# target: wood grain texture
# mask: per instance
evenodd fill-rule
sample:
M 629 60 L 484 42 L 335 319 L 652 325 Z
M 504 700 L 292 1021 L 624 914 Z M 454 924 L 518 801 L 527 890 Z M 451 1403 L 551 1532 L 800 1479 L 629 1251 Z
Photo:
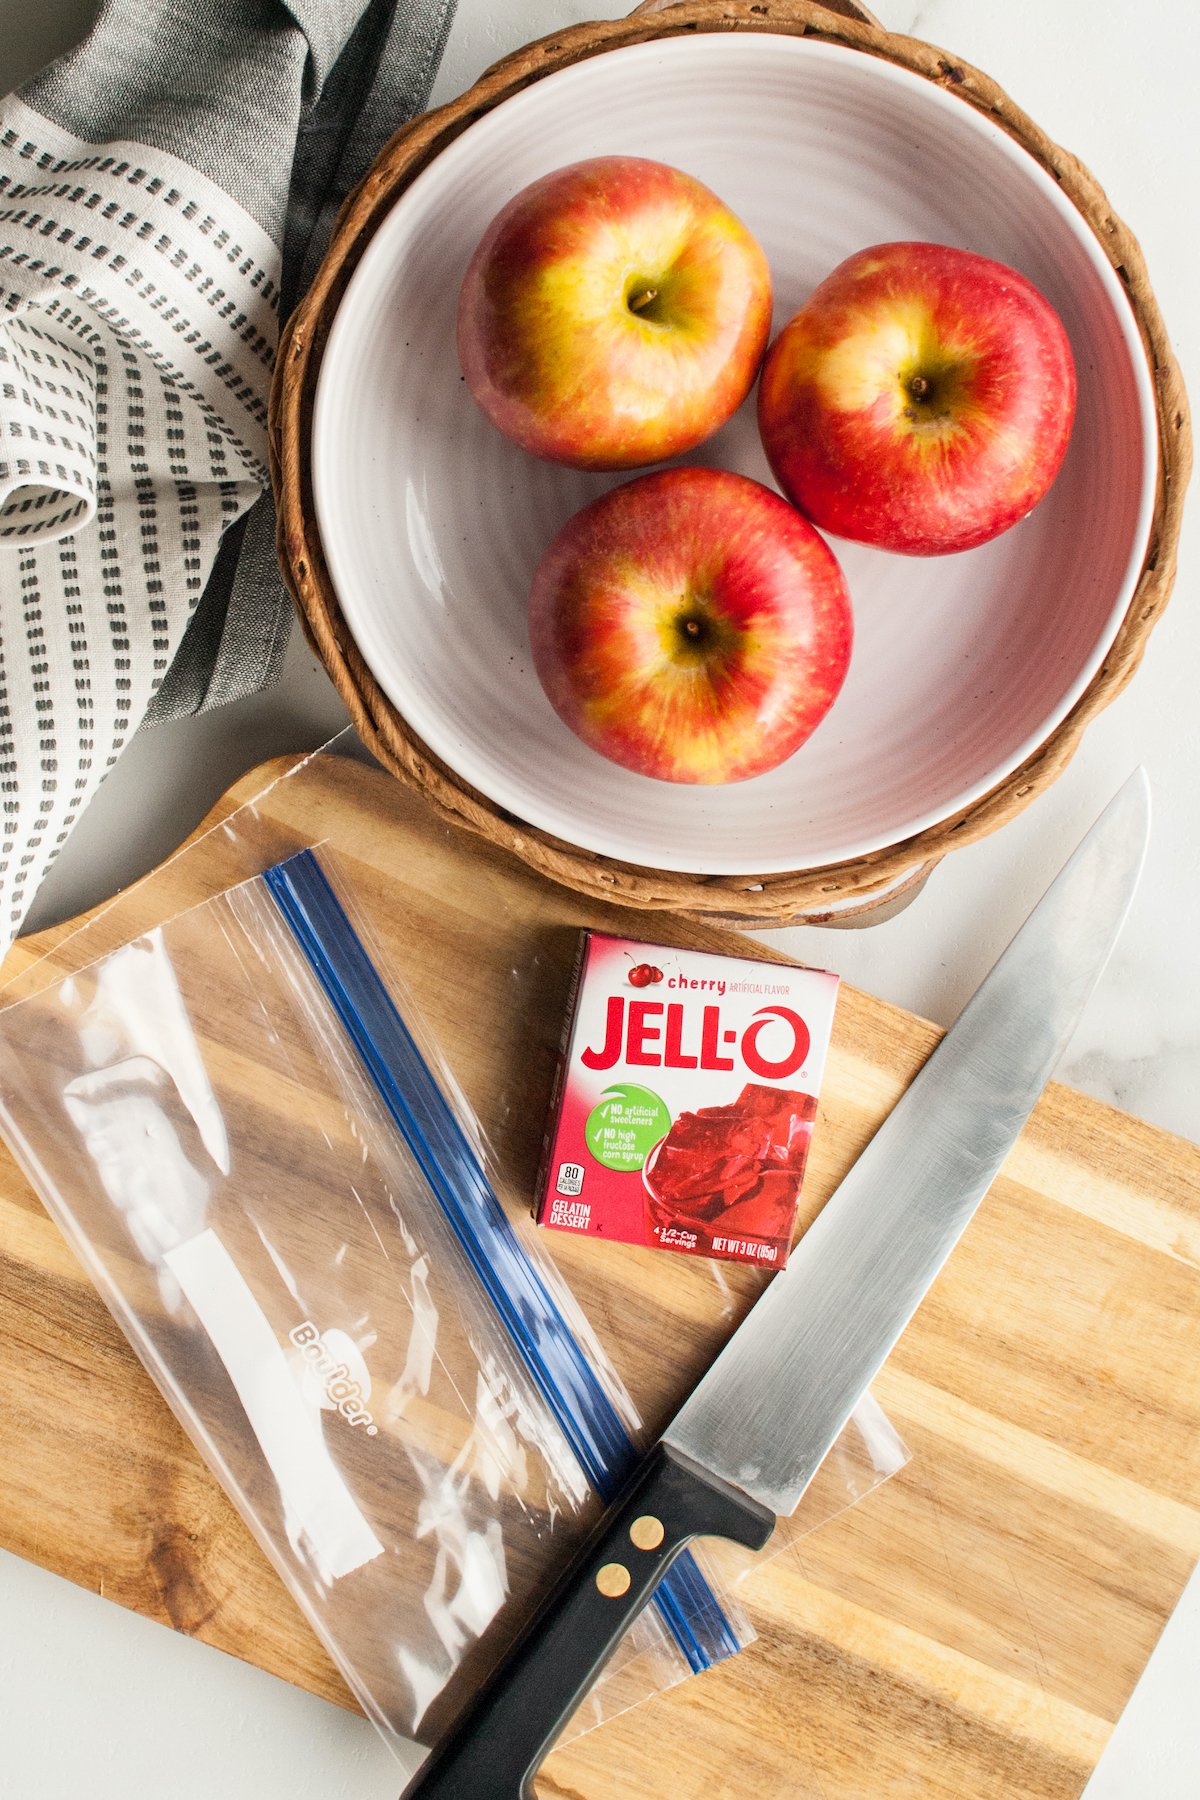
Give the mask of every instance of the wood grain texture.
M 813 0 L 679 0 L 664 8 L 570 27 L 525 46 L 487 70 L 465 95 L 402 126 L 346 203 L 314 283 L 284 328 L 272 391 L 269 439 L 280 564 L 310 641 L 323 660 L 363 739 L 384 766 L 423 794 L 440 815 L 523 858 L 539 871 L 591 897 L 654 911 L 681 911 L 737 925 L 852 922 L 854 910 L 881 918 L 951 849 L 977 841 L 1020 811 L 1065 769 L 1089 723 L 1130 681 L 1173 586 L 1184 495 L 1193 461 L 1188 398 L 1138 243 L 1090 171 L 1046 134 L 990 76 L 932 43 L 886 31 L 858 8 L 829 8 Z M 342 296 L 375 232 L 420 171 L 478 119 L 537 80 L 593 56 L 628 45 L 677 35 L 737 31 L 809 38 L 889 61 L 988 117 L 1040 164 L 1086 221 L 1129 296 L 1154 382 L 1158 429 L 1158 474 L 1152 525 L 1139 579 L 1119 631 L 1102 665 L 1068 715 L 1017 769 L 967 808 L 903 841 L 843 863 L 782 873 L 712 876 L 659 871 L 592 854 L 511 817 L 439 760 L 392 705 L 353 640 L 326 564 L 313 500 L 309 451 L 313 408 L 323 352 Z
M 1075 1800 L 1200 1551 L 1200 1150 L 1061 1087 L 1051 1087 L 972 1226 L 875 1386 L 914 1453 L 912 1464 L 873 1496 L 748 1578 L 745 1593 L 760 1639 L 738 1658 L 553 1753 L 537 1791 L 556 1800 L 766 1800 Z M 0 1175 L 0 1543 L 126 1605 L 345 1704 L 349 1697 L 333 1667 L 176 1423 L 8 1155 Z M 514 1193 L 531 1178 L 575 930 L 585 922 L 646 936 L 646 919 L 584 899 L 440 822 L 397 782 L 350 762 L 325 758 L 247 776 L 219 814 L 267 787 L 263 798 L 91 920 L 17 945 L 2 972 L 5 1000 L 29 993 L 305 841 L 329 840 L 374 932 L 409 980 L 494 1137 L 499 1163 Z M 840 1003 L 804 1203 L 814 1213 L 937 1040 L 932 1026 L 848 988 Z M 664 1417 L 716 1345 L 688 1328 L 676 1258 L 554 1233 L 546 1242 L 591 1311 L 631 1282 L 659 1296 L 669 1350 L 645 1410 Z M 715 948 L 730 941 L 713 927 L 660 917 L 653 931 L 665 941 Z M 512 1016 L 513 967 L 524 969 L 525 1015 Z

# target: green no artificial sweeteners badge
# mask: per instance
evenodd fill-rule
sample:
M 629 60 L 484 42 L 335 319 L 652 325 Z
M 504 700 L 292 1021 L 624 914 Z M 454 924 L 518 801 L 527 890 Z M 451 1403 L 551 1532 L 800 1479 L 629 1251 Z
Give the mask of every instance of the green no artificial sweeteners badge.
M 585 1129 L 586 1142 L 593 1156 L 604 1166 L 615 1171 L 636 1172 L 641 1170 L 650 1151 L 671 1127 L 671 1116 L 664 1102 L 653 1091 L 639 1085 L 625 1084 L 608 1088 L 588 1118 Z

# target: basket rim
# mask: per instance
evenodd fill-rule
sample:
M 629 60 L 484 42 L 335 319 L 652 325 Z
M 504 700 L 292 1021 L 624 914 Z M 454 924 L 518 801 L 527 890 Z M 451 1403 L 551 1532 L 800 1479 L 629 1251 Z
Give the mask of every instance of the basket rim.
M 310 642 L 323 661 L 368 748 L 392 773 L 420 791 L 440 815 L 506 848 L 549 877 L 575 890 L 649 910 L 682 910 L 752 925 L 780 924 L 801 914 L 859 914 L 894 890 L 900 877 L 990 833 L 1052 783 L 1067 765 L 1089 723 L 1130 681 L 1173 585 L 1184 494 L 1192 461 L 1187 397 L 1139 246 L 1090 172 L 1039 128 L 990 77 L 927 43 L 833 11 L 813 0 L 680 0 L 664 10 L 574 26 L 531 43 L 491 67 L 459 98 L 408 123 L 391 140 L 343 208 L 314 283 L 284 328 L 271 396 L 269 446 L 281 569 Z M 823 39 L 900 64 L 986 114 L 1045 168 L 1084 217 L 1126 290 L 1149 363 L 1158 416 L 1158 470 L 1151 528 L 1139 580 L 1107 657 L 1074 707 L 1025 762 L 972 804 L 907 838 L 845 862 L 781 873 L 733 875 L 686 874 L 640 867 L 582 849 L 506 813 L 434 756 L 387 699 L 348 630 L 327 568 L 312 500 L 309 454 L 313 402 L 324 348 L 340 299 L 374 232 L 400 193 L 445 146 L 501 101 L 549 73 L 616 48 L 661 37 L 739 30 Z

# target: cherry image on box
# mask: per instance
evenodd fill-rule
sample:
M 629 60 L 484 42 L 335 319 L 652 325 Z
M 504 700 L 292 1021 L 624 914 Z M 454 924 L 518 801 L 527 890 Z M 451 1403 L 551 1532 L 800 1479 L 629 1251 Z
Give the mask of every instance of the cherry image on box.
M 534 1211 L 541 1225 L 682 1252 L 781 1268 L 787 1261 L 833 1018 L 839 977 L 820 971 L 653 945 L 588 931 L 583 934 Z

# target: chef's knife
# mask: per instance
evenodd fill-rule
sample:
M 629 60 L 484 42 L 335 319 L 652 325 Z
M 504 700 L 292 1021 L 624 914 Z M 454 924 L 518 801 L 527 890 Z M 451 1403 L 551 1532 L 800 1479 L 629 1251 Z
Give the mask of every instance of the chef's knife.
M 696 1536 L 723 1536 L 756 1550 L 766 1543 L 779 1513 L 792 1512 L 861 1395 L 878 1371 L 961 1235 L 1022 1128 L 1072 1033 L 1124 921 L 1143 862 L 1149 822 L 1149 785 L 1139 769 L 1111 802 L 833 1195 L 792 1256 L 710 1368 L 447 1742 L 431 1753 L 402 1800 L 530 1800 L 536 1767 L 674 1558 Z

